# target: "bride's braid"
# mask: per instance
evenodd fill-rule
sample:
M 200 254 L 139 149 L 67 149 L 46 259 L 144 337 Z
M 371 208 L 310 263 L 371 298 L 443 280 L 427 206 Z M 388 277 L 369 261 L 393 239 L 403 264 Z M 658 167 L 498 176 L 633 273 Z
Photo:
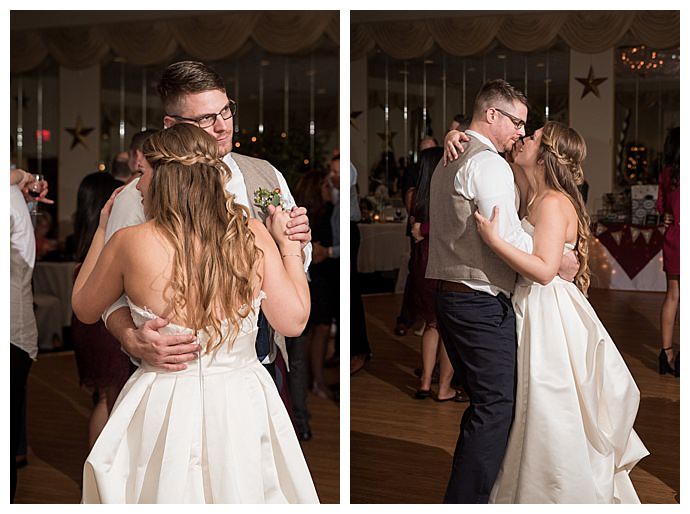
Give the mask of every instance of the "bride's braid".
M 200 128 L 187 124 L 177 124 L 150 137 L 144 148 L 144 155 L 155 171 L 147 197 L 147 216 L 152 219 L 174 248 L 172 271 L 167 289 L 174 316 L 184 322 L 186 326 L 198 330 L 210 327 L 213 343 L 207 347 L 207 352 L 224 342 L 232 344 L 239 330 L 239 324 L 251 311 L 256 265 L 260 258 L 260 251 L 255 245 L 253 232 L 247 226 L 248 208 L 234 203 L 234 195 L 227 192 L 226 187 L 232 173 L 220 157 L 216 140 Z M 222 323 L 226 318 L 233 328 L 230 332 L 222 330 Z
M 547 122 L 543 128 L 541 140 L 540 158 L 544 160 L 546 172 L 546 181 L 548 186 L 566 195 L 574 206 L 578 217 L 578 235 L 576 245 L 580 266 L 575 278 L 575 284 L 586 295 L 590 282 L 590 272 L 588 261 L 589 240 L 591 235 L 590 226 L 590 219 L 581 195 L 577 187 L 584 182 L 584 174 L 581 164 L 586 156 L 586 145 L 584 140 L 578 132 L 559 122 Z

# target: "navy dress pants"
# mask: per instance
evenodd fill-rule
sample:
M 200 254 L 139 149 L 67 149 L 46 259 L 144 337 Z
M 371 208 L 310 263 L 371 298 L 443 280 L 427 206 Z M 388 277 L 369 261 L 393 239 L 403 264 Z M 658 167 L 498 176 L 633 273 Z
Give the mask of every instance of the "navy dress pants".
M 452 470 L 443 503 L 488 503 L 488 499 L 504 456 L 514 413 L 514 400 L 516 373 L 516 339 L 515 316 L 510 300 L 502 294 L 495 296 L 481 292 L 459 292 L 438 290 L 436 298 L 438 329 L 454 369 L 459 376 L 463 388 L 469 396 L 470 403 L 461 420 L 460 431 L 453 458 Z

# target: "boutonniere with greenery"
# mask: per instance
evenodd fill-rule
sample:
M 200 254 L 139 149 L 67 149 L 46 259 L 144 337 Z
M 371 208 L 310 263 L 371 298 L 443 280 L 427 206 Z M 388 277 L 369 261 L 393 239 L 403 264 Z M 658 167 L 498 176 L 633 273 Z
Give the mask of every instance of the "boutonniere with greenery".
M 254 204 L 261 208 L 262 211 L 265 215 L 269 215 L 268 206 L 272 205 L 276 207 L 280 206 L 285 210 L 286 203 L 281 196 L 281 191 L 279 187 L 271 191 L 263 188 L 258 188 L 254 193 Z

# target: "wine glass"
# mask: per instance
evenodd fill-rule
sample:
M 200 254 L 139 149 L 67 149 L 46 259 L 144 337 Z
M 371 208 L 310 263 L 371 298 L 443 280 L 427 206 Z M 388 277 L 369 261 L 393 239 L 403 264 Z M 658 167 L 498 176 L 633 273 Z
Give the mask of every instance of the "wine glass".
M 34 225 L 35 225 L 37 217 L 41 214 L 38 210 L 38 198 L 40 195 L 43 186 L 42 182 L 45 180 L 43 174 L 32 174 L 33 180 L 28 186 L 28 194 L 37 201 L 32 202 L 32 204 L 30 211 Z
M 398 207 L 395 211 L 395 217 L 396 221 L 400 221 L 402 218 L 402 209 Z

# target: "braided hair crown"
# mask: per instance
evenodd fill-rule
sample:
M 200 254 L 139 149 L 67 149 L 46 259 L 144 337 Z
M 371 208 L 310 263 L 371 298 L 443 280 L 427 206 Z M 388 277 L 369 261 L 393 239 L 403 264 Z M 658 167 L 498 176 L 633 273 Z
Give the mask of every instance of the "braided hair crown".
M 145 156 L 154 169 L 158 165 L 175 163 L 185 166 L 192 166 L 196 164 L 202 164 L 221 169 L 224 163 L 217 155 L 217 142 L 202 130 L 187 124 L 196 136 L 208 140 L 201 144 L 194 145 L 191 149 L 188 144 L 186 149 L 184 145 L 177 145 L 163 144 L 157 138 L 145 147 Z M 179 125 L 176 131 L 181 133 L 188 130 L 183 125 Z M 200 134 L 206 134 L 205 138 Z
M 556 131 L 544 130 L 542 134 L 542 144 L 545 149 L 555 157 L 559 164 L 569 170 L 576 185 L 581 185 L 584 181 L 584 173 L 581 164 L 587 154 L 584 146 L 581 151 L 575 151 L 570 155 L 566 154 L 566 148 L 559 148 L 558 139 L 554 140 L 551 136 Z M 563 125 L 561 128 L 566 131 L 572 131 L 572 129 Z M 565 138 L 560 138 L 562 144 Z M 556 126 L 555 122 L 552 126 Z

